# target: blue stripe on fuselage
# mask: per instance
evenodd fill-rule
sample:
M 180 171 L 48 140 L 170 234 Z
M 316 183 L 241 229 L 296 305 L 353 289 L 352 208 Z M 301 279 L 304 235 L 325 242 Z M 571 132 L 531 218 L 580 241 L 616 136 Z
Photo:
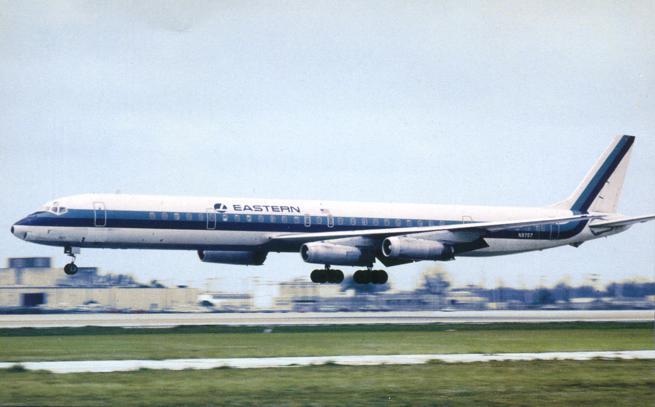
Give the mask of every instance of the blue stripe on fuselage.
M 106 226 L 100 227 L 114 228 L 143 229 L 194 230 L 281 232 L 298 232 L 307 233 L 333 231 L 349 231 L 393 228 L 413 226 L 429 226 L 462 224 L 462 221 L 442 220 L 424 220 L 412 219 L 409 226 L 406 219 L 400 220 L 402 224 L 397 224 L 398 218 L 367 218 L 367 225 L 362 224 L 362 218 L 357 218 L 357 225 L 349 224 L 352 217 L 335 217 L 333 228 L 327 228 L 327 217 L 321 216 L 321 223 L 317 224 L 317 216 L 312 216 L 311 227 L 304 226 L 304 216 L 296 216 L 300 223 L 294 223 L 294 215 L 250 215 L 250 221 L 247 221 L 247 215 L 239 214 L 241 221 L 235 221 L 236 214 L 216 214 L 216 228 L 208 228 L 207 213 L 128 211 L 117 211 L 107 210 Z M 581 231 L 588 221 L 573 221 L 559 225 L 559 230 L 556 224 L 548 224 L 541 227 L 534 226 L 508 229 L 489 233 L 485 237 L 490 238 L 513 239 L 552 240 L 571 238 Z M 16 225 L 95 228 L 94 210 L 69 209 L 67 213 L 58 215 L 48 212 L 36 212 L 16 223 Z M 287 223 L 281 223 L 283 216 L 287 218 Z M 340 218 L 344 220 L 342 225 L 336 221 Z M 270 222 L 271 217 L 275 218 L 276 222 Z M 214 222 L 209 220 L 212 227 Z M 165 215 L 169 219 L 162 219 Z M 224 215 L 228 217 L 225 222 Z

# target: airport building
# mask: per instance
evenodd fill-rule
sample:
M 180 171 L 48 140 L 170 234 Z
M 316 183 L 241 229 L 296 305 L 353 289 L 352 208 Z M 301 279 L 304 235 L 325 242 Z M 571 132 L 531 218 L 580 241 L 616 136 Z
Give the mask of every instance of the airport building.
M 198 296 L 198 304 L 210 311 L 231 312 L 248 312 L 253 310 L 254 306 L 254 298 L 252 294 L 246 293 L 232 293 L 208 292 Z
M 78 273 L 70 277 L 59 268 L 52 267 L 51 259 L 46 257 L 30 257 L 28 258 L 9 258 L 7 267 L 0 269 L 0 310 L 8 311 L 26 309 L 84 311 L 187 311 L 197 309 L 198 289 L 183 287 L 167 288 L 160 285 L 150 286 L 138 283 L 128 275 L 99 274 L 96 267 L 80 267 Z

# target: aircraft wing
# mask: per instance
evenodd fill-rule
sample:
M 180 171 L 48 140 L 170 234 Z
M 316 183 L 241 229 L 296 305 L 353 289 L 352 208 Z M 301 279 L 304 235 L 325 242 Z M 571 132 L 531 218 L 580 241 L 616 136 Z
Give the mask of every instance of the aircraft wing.
M 512 229 L 529 226 L 593 219 L 597 216 L 583 214 L 564 217 L 538 218 L 521 220 L 486 222 L 475 222 L 436 226 L 414 227 L 387 228 L 381 229 L 368 229 L 349 231 L 321 232 L 315 233 L 284 234 L 270 237 L 271 241 L 281 241 L 301 243 L 338 239 L 360 237 L 384 238 L 393 236 L 419 234 L 435 232 L 456 232 L 461 235 L 461 232 L 472 231 L 478 232 L 477 235 L 484 235 L 485 232 L 492 232 L 507 229 Z
M 650 215 L 634 217 L 628 217 L 603 221 L 595 222 L 589 225 L 591 229 L 609 228 L 622 227 L 626 226 L 630 226 L 636 223 L 641 223 L 649 221 L 655 219 L 655 213 Z

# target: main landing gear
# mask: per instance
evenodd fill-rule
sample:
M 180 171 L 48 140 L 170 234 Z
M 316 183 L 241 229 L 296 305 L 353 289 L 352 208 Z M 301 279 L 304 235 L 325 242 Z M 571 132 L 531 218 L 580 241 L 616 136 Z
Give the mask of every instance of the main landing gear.
M 373 270 L 371 266 L 363 270 L 358 270 L 353 274 L 353 279 L 356 284 L 385 284 L 388 280 L 388 274 L 383 270 Z M 323 283 L 340 284 L 344 279 L 344 273 L 340 270 L 331 269 L 329 265 L 326 265 L 324 269 L 316 269 L 312 271 L 310 277 L 312 282 L 317 283 Z
M 310 277 L 312 282 L 317 283 L 325 283 L 340 284 L 344 279 L 344 275 L 341 270 L 331 269 L 329 265 L 326 265 L 324 269 L 316 269 L 312 271 Z
M 367 269 L 363 270 L 358 270 L 353 274 L 353 279 L 356 284 L 384 284 L 388 281 L 388 277 L 387 273 L 383 270 L 372 270 L 372 267 L 368 267 Z
M 67 255 L 72 258 L 71 262 L 65 265 L 64 268 L 64 272 L 68 275 L 72 275 L 76 274 L 78 270 L 78 266 L 74 263 L 76 258 L 75 254 L 79 252 L 79 248 L 73 248 L 67 245 L 64 249 L 64 253 Z

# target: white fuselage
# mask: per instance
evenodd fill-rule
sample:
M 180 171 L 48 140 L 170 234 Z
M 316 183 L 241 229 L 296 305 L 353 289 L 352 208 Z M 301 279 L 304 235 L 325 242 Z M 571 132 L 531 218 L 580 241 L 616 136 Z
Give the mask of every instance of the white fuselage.
M 346 230 L 366 230 L 380 228 L 430 226 L 536 218 L 556 218 L 571 215 L 571 211 L 553 208 L 459 206 L 321 201 L 298 201 L 271 199 L 154 196 L 113 194 L 86 194 L 57 199 L 14 225 L 12 233 L 24 240 L 47 245 L 76 247 L 199 250 L 248 250 L 253 249 L 278 252 L 290 252 L 299 250 L 298 244 L 285 244 L 271 243 L 271 238 L 284 234 L 301 234 Z M 597 237 L 589 229 L 586 220 L 520 228 L 485 237 L 488 247 L 463 253 L 462 256 L 490 256 L 538 250 L 571 244 L 578 244 Z M 348 238 L 348 243 L 359 247 L 380 244 L 373 238 Z

